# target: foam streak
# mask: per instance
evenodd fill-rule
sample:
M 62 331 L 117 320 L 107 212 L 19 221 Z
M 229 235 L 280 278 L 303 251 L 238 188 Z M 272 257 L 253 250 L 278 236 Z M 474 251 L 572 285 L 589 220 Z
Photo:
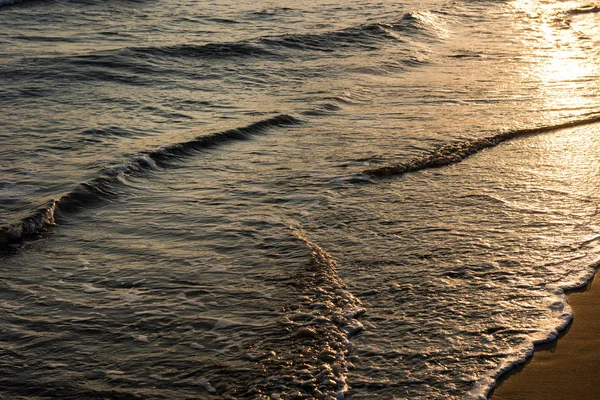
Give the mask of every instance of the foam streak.
M 600 122 L 600 116 L 596 115 L 585 119 L 571 121 L 556 125 L 534 128 L 514 130 L 501 133 L 490 137 L 446 144 L 437 149 L 432 153 L 414 159 L 408 162 L 363 171 L 363 174 L 376 178 L 387 178 L 428 169 L 438 168 L 458 163 L 471 156 L 485 149 L 494 147 L 505 141 L 523 137 L 556 131 Z
M 178 143 L 155 150 L 143 153 L 128 163 L 112 169 L 100 176 L 78 185 L 70 192 L 58 199 L 52 201 L 44 207 L 17 223 L 0 229 L 0 247 L 17 243 L 45 232 L 59 220 L 61 216 L 65 216 L 86 207 L 99 203 L 117 195 L 116 187 L 120 184 L 120 180 L 123 175 L 141 173 L 161 167 L 168 167 L 168 161 L 189 156 L 200 150 L 216 147 L 229 142 L 245 140 L 270 128 L 289 126 L 299 124 L 303 121 L 288 115 L 279 115 L 272 118 L 260 121 L 247 126 L 198 137 L 190 141 Z

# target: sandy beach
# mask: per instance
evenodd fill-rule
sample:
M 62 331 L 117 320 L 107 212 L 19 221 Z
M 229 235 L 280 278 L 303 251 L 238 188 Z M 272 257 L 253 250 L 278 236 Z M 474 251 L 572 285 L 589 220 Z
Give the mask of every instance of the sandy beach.
M 490 396 L 491 400 L 523 400 L 600 399 L 600 279 L 597 275 L 585 291 L 568 294 L 568 301 L 574 311 L 574 318 L 572 324 L 556 341 L 536 347 L 535 353 L 529 362 L 509 373 Z

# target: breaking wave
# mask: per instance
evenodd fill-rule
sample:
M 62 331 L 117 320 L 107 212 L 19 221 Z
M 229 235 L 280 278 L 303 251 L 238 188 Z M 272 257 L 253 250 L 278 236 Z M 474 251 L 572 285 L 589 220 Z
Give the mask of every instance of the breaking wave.
M 365 50 L 377 49 L 381 41 L 403 42 L 412 36 L 423 34 L 435 37 L 443 28 L 442 18 L 433 12 L 422 11 L 405 13 L 400 19 L 388 22 L 375 22 L 332 31 L 313 33 L 288 34 L 277 36 L 265 36 L 246 41 L 196 44 L 188 43 L 164 46 L 136 47 L 127 47 L 94 54 L 80 55 L 61 60 L 56 58 L 49 58 L 44 61 L 53 63 L 62 62 L 84 65 L 133 69 L 143 68 L 138 61 L 145 59 L 179 57 L 212 60 L 253 57 L 286 57 L 278 51 L 284 49 L 305 51 L 334 52 L 346 50 Z M 0 0 L 0 6 L 16 3 L 21 0 Z M 45 60 L 32 60 L 37 64 Z
M 335 260 L 320 247 L 312 242 L 300 231 L 293 229 L 296 236 L 312 249 L 312 257 L 307 270 L 302 272 L 298 285 L 303 295 L 302 299 L 298 304 L 288 308 L 283 328 L 287 333 L 284 339 L 286 350 L 283 354 L 272 353 L 261 361 L 262 366 L 268 373 L 269 379 L 264 390 L 274 398 L 344 399 L 344 394 L 349 389 L 346 376 L 351 364 L 348 358 L 353 348 L 350 339 L 364 329 L 363 325 L 356 319 L 366 312 L 359 300 L 349 292 L 337 273 Z M 268 339 L 261 344 L 262 348 L 279 348 L 281 339 L 277 339 L 277 343 L 270 343 Z
M 284 47 L 299 50 L 307 50 L 329 52 L 339 51 L 340 49 L 375 48 L 378 41 L 391 40 L 402 42 L 403 38 L 398 34 L 403 33 L 409 34 L 420 32 L 434 32 L 431 27 L 436 25 L 432 13 L 418 13 L 406 13 L 400 20 L 388 23 L 372 23 L 330 32 L 315 34 L 296 34 L 262 39 L 261 43 L 276 47 Z
M 403 175 L 407 173 L 415 172 L 423 170 L 442 167 L 458 163 L 469 157 L 486 149 L 494 147 L 506 141 L 518 138 L 550 132 L 600 122 L 600 115 L 596 115 L 591 117 L 567 122 L 555 125 L 533 128 L 513 130 L 505 132 L 489 137 L 457 142 L 446 144 L 429 154 L 424 155 L 404 163 L 401 163 L 363 171 L 363 174 L 375 178 L 385 178 Z
M 289 126 L 302 123 L 302 121 L 289 115 L 279 115 L 272 118 L 260 121 L 247 126 L 198 137 L 192 140 L 178 143 L 155 150 L 142 153 L 128 163 L 108 170 L 103 175 L 78 185 L 74 189 L 57 200 L 52 201 L 18 223 L 0 229 L 0 245 L 14 244 L 47 231 L 49 227 L 54 226 L 61 215 L 69 214 L 116 196 L 116 185 L 123 181 L 123 176 L 168 167 L 170 160 L 178 159 L 192 155 L 198 151 L 218 146 L 229 142 L 245 140 L 270 128 Z

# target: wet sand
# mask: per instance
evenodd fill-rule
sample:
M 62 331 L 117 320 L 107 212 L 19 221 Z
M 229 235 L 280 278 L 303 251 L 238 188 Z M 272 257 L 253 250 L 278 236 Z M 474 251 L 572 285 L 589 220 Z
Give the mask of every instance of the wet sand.
M 600 399 L 600 277 L 596 276 L 587 290 L 568 294 L 568 301 L 574 311 L 574 319 L 567 331 L 560 336 L 558 340 L 548 344 L 537 346 L 533 357 L 529 362 L 509 373 L 491 395 L 490 400 L 540 400 L 575 399 L 579 400 Z

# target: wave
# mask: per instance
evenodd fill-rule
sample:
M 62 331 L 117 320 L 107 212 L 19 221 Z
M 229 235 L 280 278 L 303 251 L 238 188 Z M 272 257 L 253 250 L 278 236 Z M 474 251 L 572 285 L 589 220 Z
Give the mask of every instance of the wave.
M 117 195 L 116 187 L 123 181 L 125 175 L 139 173 L 168 167 L 170 160 L 179 159 L 192 155 L 201 150 L 211 148 L 231 142 L 245 140 L 270 128 L 296 125 L 302 123 L 300 119 L 287 115 L 280 115 L 251 124 L 247 126 L 198 137 L 189 141 L 174 144 L 155 150 L 141 153 L 128 163 L 108 170 L 103 175 L 78 185 L 74 189 L 57 200 L 53 200 L 29 216 L 17 223 L 0 229 L 0 246 L 17 244 L 29 238 L 33 238 L 47 231 L 50 227 L 55 225 L 60 218 L 84 208 L 100 203 Z
M 209 43 L 201 45 L 185 44 L 157 47 L 140 47 L 127 49 L 126 52 L 134 54 L 138 56 L 144 55 L 168 57 L 205 58 L 213 59 L 243 57 L 275 56 L 276 54 L 258 45 L 247 42 L 231 42 L 229 43 Z
M 599 6 L 595 4 L 591 4 L 582 7 L 573 9 L 568 11 L 568 14 L 573 15 L 585 14 L 594 13 L 600 13 L 600 6 Z
M 309 51 L 332 52 L 347 49 L 377 49 L 376 42 L 383 39 L 400 40 L 400 37 L 392 35 L 394 25 L 378 24 L 375 23 L 366 25 L 339 30 L 316 34 L 293 34 L 261 39 L 261 43 L 269 46 L 297 50 Z
M 275 56 L 278 55 L 267 47 L 328 52 L 332 52 L 350 48 L 375 49 L 378 41 L 386 40 L 403 41 L 399 33 L 403 33 L 408 35 L 416 33 L 433 33 L 439 30 L 441 26 L 440 19 L 435 13 L 423 11 L 405 13 L 399 20 L 391 22 L 371 23 L 332 31 L 317 33 L 291 34 L 269 37 L 261 37 L 247 41 L 223 43 L 210 43 L 198 45 L 192 44 L 183 44 L 171 46 L 134 48 L 126 50 L 133 53 L 157 56 L 221 58 L 260 56 Z
M 219 77 L 223 72 L 218 63 L 242 60 L 247 63 L 276 61 L 295 62 L 302 52 L 312 57 L 317 53 L 351 56 L 364 51 L 373 51 L 391 43 L 399 46 L 401 51 L 406 53 L 397 57 L 392 65 L 402 67 L 417 67 L 423 63 L 413 52 L 411 41 L 438 37 L 443 25 L 442 17 L 434 12 L 407 12 L 397 20 L 373 22 L 330 31 L 292 34 L 273 36 L 262 36 L 240 41 L 205 43 L 185 43 L 157 46 L 130 46 L 88 53 L 38 57 L 24 57 L 0 66 L 0 74 L 9 80 L 44 81 L 53 83 L 45 86 L 54 87 L 57 81 L 76 82 L 86 82 L 95 81 L 116 83 L 133 86 L 151 87 L 164 80 L 170 83 L 176 75 L 195 79 L 214 76 Z M 194 63 L 194 68 L 182 68 L 180 60 Z M 197 70 L 197 64 L 204 64 L 214 69 Z M 244 69 L 246 64 L 235 63 Z
M 307 271 L 301 271 L 297 284 L 303 293 L 302 299 L 298 304 L 288 308 L 283 324 L 286 337 L 273 340 L 267 339 L 260 346 L 264 348 L 278 348 L 284 344 L 286 351 L 261 360 L 261 365 L 269 377 L 265 385 L 265 391 L 272 394 L 272 398 L 298 398 L 341 399 L 348 390 L 347 374 L 351 364 L 348 359 L 353 347 L 350 339 L 361 332 L 365 328 L 357 319 L 367 312 L 359 300 L 349 292 L 337 273 L 336 262 L 328 253 L 308 239 L 304 233 L 292 228 L 296 237 L 307 245 L 313 252 Z
M 434 34 L 439 26 L 433 13 L 425 12 L 410 12 L 403 15 L 400 20 L 387 23 L 371 23 L 329 32 L 314 34 L 294 34 L 261 39 L 261 43 L 277 47 L 283 47 L 291 49 L 331 52 L 347 49 L 377 49 L 377 43 L 383 41 L 406 42 L 401 34 L 409 36 L 416 33 L 426 33 Z
M 260 45 L 247 42 L 234 42 L 230 43 L 184 44 L 166 46 L 136 47 L 127 47 L 84 54 L 36 58 L 24 58 L 16 62 L 0 66 L 0 74 L 11 80 L 23 79 L 28 81 L 35 80 L 49 80 L 53 82 L 57 80 L 89 82 L 98 81 L 117 82 L 134 86 L 149 86 L 156 85 L 162 75 L 171 79 L 175 76 L 182 74 L 189 74 L 189 70 L 173 64 L 174 60 L 190 59 L 194 61 L 216 62 L 220 60 L 249 59 L 260 57 L 264 59 L 282 57 Z
M 586 125 L 600 122 L 600 115 L 596 115 L 588 118 L 566 122 L 560 124 L 533 128 L 513 130 L 505 132 L 489 137 L 446 144 L 429 154 L 424 155 L 404 163 L 401 163 L 363 171 L 363 174 L 375 178 L 387 178 L 428 169 L 438 168 L 458 163 L 471 156 L 485 149 L 494 147 L 505 141 L 528 136 L 551 132 L 563 129 Z
M 254 56 L 273 56 L 278 55 L 266 47 L 302 50 L 332 52 L 350 48 L 375 49 L 377 42 L 384 40 L 403 41 L 402 37 L 397 34 L 433 33 L 441 29 L 440 19 L 435 13 L 423 11 L 405 13 L 398 21 L 370 23 L 338 30 L 316 33 L 292 34 L 269 37 L 261 37 L 248 41 L 224 43 L 211 43 L 199 45 L 189 44 L 161 47 L 132 48 L 128 50 L 134 53 L 162 56 L 223 58 Z
M 442 27 L 441 18 L 434 12 L 421 11 L 405 13 L 399 20 L 388 22 L 374 22 L 332 31 L 258 37 L 254 39 L 235 42 L 207 43 L 200 44 L 188 43 L 164 46 L 130 47 L 70 57 L 65 59 L 55 58 L 28 60 L 37 63 L 49 62 L 53 64 L 60 62 L 94 66 L 132 69 L 143 68 L 139 63 L 140 60 L 157 58 L 175 58 L 173 57 L 213 60 L 250 57 L 285 57 L 276 50 L 286 49 L 310 51 L 333 52 L 343 50 L 376 49 L 379 42 L 386 41 L 404 42 L 407 37 L 417 34 L 428 34 L 435 35 Z M 11 4 L 22 1 L 40 1 L 38 0 L 0 0 L 0 4 Z

